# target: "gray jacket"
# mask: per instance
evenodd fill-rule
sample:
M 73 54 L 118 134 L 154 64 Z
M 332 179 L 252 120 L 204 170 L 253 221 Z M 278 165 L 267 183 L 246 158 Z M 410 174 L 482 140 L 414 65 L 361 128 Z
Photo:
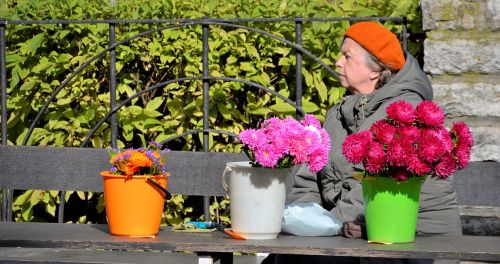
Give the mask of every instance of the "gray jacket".
M 310 173 L 306 166 L 302 166 L 294 177 L 292 186 L 287 198 L 287 203 L 303 201 L 311 201 L 322 205 L 325 209 L 330 210 L 339 218 L 346 221 L 364 220 L 363 198 L 359 181 L 353 178 L 355 165 L 348 163 L 342 153 L 342 144 L 348 134 L 369 129 L 374 122 L 386 116 L 385 108 L 394 101 L 404 100 L 414 105 L 424 100 L 433 100 L 433 93 L 431 85 L 426 75 L 420 68 L 416 60 L 408 53 L 405 65 L 388 83 L 371 94 L 363 95 L 346 95 L 341 102 L 328 111 L 324 125 L 331 138 L 331 150 L 329 156 L 329 162 L 323 170 L 316 174 Z M 461 234 L 461 227 L 455 191 L 453 185 L 453 178 L 442 180 L 428 177 L 424 183 L 421 190 L 419 216 L 417 227 L 417 233 L 432 234 Z

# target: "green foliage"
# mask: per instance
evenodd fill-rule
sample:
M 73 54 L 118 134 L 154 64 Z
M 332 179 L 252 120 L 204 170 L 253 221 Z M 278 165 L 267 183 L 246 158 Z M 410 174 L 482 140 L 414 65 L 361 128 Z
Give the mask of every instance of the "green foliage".
M 42 20 L 57 19 L 140 19 L 151 18 L 162 19 L 210 17 L 219 18 L 292 17 L 408 16 L 411 30 L 419 32 L 420 20 L 417 0 L 378 0 L 362 1 L 346 0 L 280 1 L 244 0 L 240 1 L 194 0 L 117 0 L 115 6 L 110 6 L 108 0 L 85 1 L 69 0 L 65 1 L 7 0 L 1 8 L 3 16 L 8 19 Z M 70 24 L 66 25 L 8 25 L 6 29 L 7 38 L 8 104 L 8 140 L 10 144 L 21 144 L 34 117 L 59 85 L 84 63 L 108 47 L 108 24 Z M 156 84 L 183 77 L 202 76 L 202 26 L 188 26 L 163 30 L 134 39 L 128 44 L 117 47 L 117 98 L 119 103 L 133 95 Z M 209 27 L 209 75 L 244 79 L 269 88 L 294 101 L 295 96 L 295 50 L 269 37 L 248 30 L 214 25 Z M 58 93 L 29 138 L 27 145 L 79 146 L 97 123 L 110 110 L 109 75 L 109 53 L 94 61 L 77 75 Z M 161 142 L 172 136 L 203 127 L 202 108 L 203 96 L 201 80 L 166 85 L 138 97 L 117 112 L 119 130 L 118 147 L 138 146 L 150 140 Z M 265 92 L 238 82 L 210 81 L 210 128 L 236 133 L 253 126 L 269 115 L 295 115 L 295 110 L 283 101 Z M 344 91 L 333 77 L 315 61 L 303 56 L 303 109 L 323 120 L 327 110 L 340 99 Z M 349 22 L 309 22 L 303 24 L 303 47 L 333 68 L 335 59 L 339 57 L 339 47 L 343 32 L 349 26 Z M 27 191 L 16 198 L 16 219 L 27 221 L 33 220 L 32 207 L 42 202 L 50 215 L 54 210 L 51 204 L 57 204 L 58 199 L 42 191 Z M 292 41 L 296 38 L 294 22 L 272 23 L 255 23 L 244 24 Z M 192 211 L 184 196 L 177 196 L 170 201 L 164 221 L 172 224 L 179 223 Z M 124 40 L 138 33 L 160 28 L 163 24 L 116 24 L 116 41 Z M 210 135 L 210 151 L 239 152 L 242 148 L 227 135 Z M 201 135 L 189 135 L 168 145 L 175 150 L 199 150 L 204 142 Z M 110 147 L 110 126 L 105 122 L 92 137 L 89 145 L 101 148 Z M 387 26 L 397 32 L 402 28 L 387 21 Z M 419 52 L 419 45 L 410 43 L 410 52 Z M 214 208 L 226 205 L 222 202 L 214 204 Z

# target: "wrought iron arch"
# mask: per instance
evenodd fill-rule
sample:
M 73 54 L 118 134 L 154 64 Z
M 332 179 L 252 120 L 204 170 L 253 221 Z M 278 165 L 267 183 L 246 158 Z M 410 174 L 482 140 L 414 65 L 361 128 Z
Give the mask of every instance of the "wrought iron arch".
M 185 27 L 195 25 L 216 25 L 228 27 L 244 29 L 258 33 L 276 40 L 287 45 L 304 54 L 325 68 L 334 78 L 338 79 L 338 74 L 316 56 L 311 53 L 302 47 L 284 38 L 277 36 L 266 31 L 255 28 L 227 23 L 214 21 L 195 20 L 190 22 L 166 26 L 156 29 L 149 30 L 139 33 L 128 38 L 115 43 L 97 54 L 85 62 L 81 65 L 57 87 L 35 117 L 32 122 L 23 140 L 22 145 L 26 145 L 36 125 L 39 121 L 59 92 L 78 74 L 89 65 L 117 47 L 126 44 L 128 44 L 133 40 L 142 36 L 153 34 L 164 30 Z M 229 80 L 241 82 L 266 91 L 280 98 L 294 107 L 303 115 L 305 114 L 301 108 L 301 106 L 291 102 L 289 99 L 282 96 L 272 90 L 248 81 L 231 78 L 209 77 L 211 76 L 198 77 L 202 80 L 211 79 Z M 86 145 L 90 136 L 94 134 L 97 128 L 94 128 L 81 145 L 82 147 Z M 134 95 L 133 99 L 149 90 L 149 88 Z M 115 112 L 125 104 L 120 104 L 118 109 L 110 111 L 111 114 Z M 168 82 L 180 81 L 185 78 L 181 78 Z M 99 122 L 99 127 L 104 122 Z M 155 89 L 160 85 L 154 85 Z M 112 115 L 106 115 L 107 119 Z M 178 136 L 174 136 L 174 138 L 178 138 Z M 203 131 L 208 131 L 205 128 Z M 126 102 L 131 101 L 127 99 Z

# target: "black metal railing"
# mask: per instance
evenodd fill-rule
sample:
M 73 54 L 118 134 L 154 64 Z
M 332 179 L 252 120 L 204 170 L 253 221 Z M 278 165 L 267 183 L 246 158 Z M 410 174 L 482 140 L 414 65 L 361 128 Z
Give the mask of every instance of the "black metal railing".
M 366 21 L 391 21 L 402 25 L 401 37 L 403 49 L 406 49 L 406 19 L 402 17 L 345 17 L 323 18 L 298 18 L 231 18 L 173 19 L 105 20 L 5 20 L 0 18 L 0 57 L 1 123 L 2 145 L 7 145 L 7 126 L 8 114 L 6 105 L 7 101 L 6 32 L 9 25 L 35 25 L 50 24 L 54 25 L 77 24 L 107 24 L 109 28 L 109 46 L 82 64 L 74 71 L 56 88 L 32 121 L 30 127 L 23 140 L 22 145 L 26 145 L 35 127 L 59 92 L 77 75 L 86 67 L 109 52 L 109 76 L 110 110 L 93 128 L 82 143 L 80 147 L 85 147 L 92 136 L 104 122 L 109 121 L 111 132 L 111 147 L 116 148 L 118 135 L 116 113 L 119 109 L 142 94 L 164 87 L 171 83 L 202 80 L 203 84 L 203 102 L 202 106 L 203 120 L 203 129 L 192 130 L 172 137 L 160 143 L 164 144 L 174 139 L 191 134 L 203 133 L 203 152 L 209 152 L 209 133 L 215 133 L 224 134 L 235 137 L 233 133 L 219 130 L 211 129 L 209 125 L 209 99 L 210 80 L 240 82 L 272 94 L 296 108 L 296 117 L 303 115 L 302 104 L 302 58 L 306 56 L 321 65 L 334 77 L 338 79 L 337 73 L 316 56 L 302 47 L 302 38 L 303 24 L 313 22 Z M 116 47 L 127 44 L 136 38 L 164 30 L 190 26 L 202 26 L 202 76 L 180 78 L 156 84 L 141 91 L 118 104 L 116 96 Z M 249 30 L 274 39 L 294 48 L 296 57 L 296 74 L 295 103 L 272 89 L 246 80 L 231 78 L 210 76 L 208 56 L 210 51 L 208 39 L 211 26 L 218 26 Z M 295 22 L 295 40 L 291 41 L 256 28 L 240 25 L 246 23 Z M 163 25 L 162 27 L 138 33 L 126 39 L 116 42 L 115 26 L 124 24 L 150 24 Z M 12 217 L 11 211 L 13 196 L 13 192 L 8 190 L 2 190 L 2 221 L 11 221 Z M 204 197 L 204 218 L 209 221 L 209 197 Z M 61 198 L 59 208 L 58 221 L 63 222 L 64 203 L 65 199 Z M 61 197 L 66 193 L 62 192 Z

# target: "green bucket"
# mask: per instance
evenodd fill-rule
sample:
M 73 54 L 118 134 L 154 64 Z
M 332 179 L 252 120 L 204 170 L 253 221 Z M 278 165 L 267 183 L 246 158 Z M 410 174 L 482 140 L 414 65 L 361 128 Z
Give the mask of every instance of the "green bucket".
M 367 177 L 361 181 L 364 196 L 366 225 L 368 241 L 384 243 L 405 243 L 414 241 L 419 205 L 419 201 L 420 189 L 425 177 L 411 177 L 408 181 L 400 182 L 387 177 Z

